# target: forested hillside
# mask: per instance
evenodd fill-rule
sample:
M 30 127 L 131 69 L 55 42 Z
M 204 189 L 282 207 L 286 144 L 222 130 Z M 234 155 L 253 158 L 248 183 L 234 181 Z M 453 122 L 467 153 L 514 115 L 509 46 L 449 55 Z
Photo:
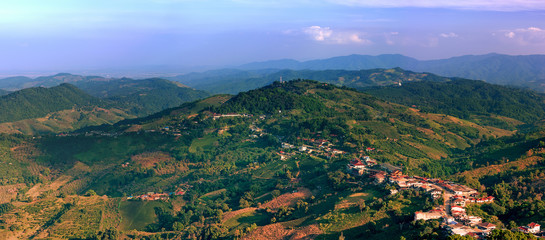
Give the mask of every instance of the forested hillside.
M 82 82 L 76 83 L 77 87 L 94 96 L 112 101 L 124 108 L 131 114 L 139 116 L 144 116 L 169 108 L 175 107 L 185 102 L 189 102 L 209 96 L 207 92 L 192 89 L 179 83 L 157 78 L 138 80 L 125 78 L 121 79 L 106 81 L 98 81 Z
M 417 108 L 427 112 L 442 113 L 455 116 L 466 119 L 473 119 L 479 122 L 479 116 L 502 116 L 507 117 L 530 124 L 545 118 L 545 95 L 530 91 L 490 84 L 482 81 L 459 79 L 455 79 L 445 82 L 438 82 L 426 81 L 405 83 L 404 86 L 375 88 L 365 89 L 364 91 L 381 99 Z M 501 124 L 502 120 L 496 117 L 497 124 Z M 482 123 L 495 125 L 495 122 L 484 122 Z M 506 124 L 510 121 L 503 121 Z M 487 121 L 485 118 L 480 120 Z
M 56 87 L 48 88 L 37 87 L 39 88 L 30 88 L 19 91 L 0 97 L 0 122 L 11 122 L 26 119 L 42 117 L 52 112 L 69 109 L 76 107 L 101 104 L 100 100 L 87 94 L 74 86 L 69 84 L 62 84 Z

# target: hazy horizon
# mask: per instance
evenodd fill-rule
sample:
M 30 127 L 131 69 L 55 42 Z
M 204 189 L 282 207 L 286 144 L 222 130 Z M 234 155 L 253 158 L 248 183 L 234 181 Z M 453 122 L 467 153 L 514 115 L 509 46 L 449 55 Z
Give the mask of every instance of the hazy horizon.
M 416 0 L 411 2 L 390 0 L 380 1 L 347 0 L 337 1 L 277 0 L 255 1 L 238 0 L 200 1 L 194 0 L 76 1 L 60 0 L 46 1 L 19 1 L 10 0 L 0 3 L 0 29 L 5 35 L 0 41 L 1 60 L 0 76 L 48 72 L 97 71 L 111 72 L 128 71 L 144 71 L 151 66 L 161 66 L 166 69 L 180 68 L 180 72 L 234 66 L 254 62 L 283 59 L 294 59 L 300 61 L 358 54 L 367 55 L 400 54 L 420 60 L 442 59 L 459 56 L 495 53 L 513 55 L 545 54 L 545 3 L 530 0 L 500 1 L 483 0 L 454 2 L 445 0 L 433 1 Z

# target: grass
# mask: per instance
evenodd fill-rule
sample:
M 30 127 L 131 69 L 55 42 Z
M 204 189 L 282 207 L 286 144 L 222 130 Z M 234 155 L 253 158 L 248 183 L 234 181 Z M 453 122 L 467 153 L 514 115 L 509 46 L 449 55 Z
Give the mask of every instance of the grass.
M 99 202 L 88 204 L 79 204 L 68 211 L 60 217 L 56 224 L 49 229 L 51 236 L 66 237 L 75 237 L 88 236 L 98 231 L 100 226 L 102 216 L 104 209 L 104 203 L 101 198 Z
M 210 134 L 202 138 L 194 140 L 189 148 L 189 152 L 194 153 L 195 153 L 199 150 L 198 149 L 208 150 L 214 147 L 214 143 L 218 140 L 218 138 Z
M 259 226 L 263 226 L 264 225 L 269 224 L 269 218 L 266 214 L 257 212 L 258 211 L 254 210 L 252 211 L 243 213 L 236 216 L 227 220 L 224 224 L 224 226 L 230 229 L 237 228 L 244 228 L 249 226 L 253 223 L 254 223 Z
M 208 199 L 213 200 L 220 196 L 221 194 L 226 192 L 228 190 L 224 188 L 225 189 L 221 189 L 211 192 L 207 193 L 200 197 L 203 199 Z
M 146 226 L 154 222 L 156 218 L 155 212 L 154 208 L 164 206 L 164 202 L 154 201 L 125 201 L 121 203 L 120 208 L 122 219 L 121 228 L 124 230 L 134 230 L 132 229 L 141 230 L 145 230 Z

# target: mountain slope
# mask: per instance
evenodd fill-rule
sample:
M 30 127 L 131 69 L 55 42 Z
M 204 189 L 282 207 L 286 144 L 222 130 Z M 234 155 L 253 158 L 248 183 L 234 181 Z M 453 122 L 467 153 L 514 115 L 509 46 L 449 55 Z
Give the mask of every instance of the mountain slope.
M 408 106 L 414 106 L 424 111 L 447 114 L 467 119 L 475 118 L 471 115 L 500 116 L 508 117 L 526 123 L 532 123 L 545 118 L 545 95 L 530 91 L 517 89 L 491 84 L 481 81 L 461 79 L 452 79 L 454 80 L 443 82 L 433 82 L 429 81 L 413 82 L 409 82 L 397 87 L 388 87 L 364 89 L 365 92 L 385 100 Z M 497 123 L 503 120 L 496 117 Z M 487 124 L 494 124 L 490 122 Z
M 124 78 L 107 81 L 100 81 L 78 82 L 76 86 L 86 92 L 94 96 L 112 101 L 129 110 L 130 113 L 140 116 L 144 116 L 169 108 L 175 107 L 185 102 L 189 102 L 209 96 L 207 92 L 192 89 L 181 84 L 158 78 L 138 80 Z
M 26 119 L 42 117 L 52 112 L 63 110 L 70 109 L 76 106 L 96 105 L 100 103 L 100 100 L 85 93 L 74 86 L 69 84 L 62 84 L 58 86 L 50 88 L 30 88 L 11 93 L 7 95 L 0 97 L 0 122 L 11 122 Z

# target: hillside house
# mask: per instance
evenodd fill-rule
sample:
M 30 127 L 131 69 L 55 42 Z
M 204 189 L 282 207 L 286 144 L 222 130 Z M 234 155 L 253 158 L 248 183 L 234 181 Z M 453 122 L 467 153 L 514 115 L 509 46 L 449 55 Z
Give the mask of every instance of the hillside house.
M 349 166 L 350 168 L 361 169 L 365 169 L 366 165 L 359 160 L 360 159 L 356 159 L 351 161 L 350 160 Z
M 378 184 L 383 183 L 385 181 L 386 177 L 384 173 L 380 173 L 379 171 L 379 173 L 375 173 L 369 176 L 372 178 L 373 178 L 375 183 Z
M 526 233 L 536 234 L 540 232 L 540 225 L 536 223 L 533 222 L 527 225 L 528 226 L 523 226 L 519 227 L 519 231 Z
M 377 161 L 376 160 L 371 158 L 368 156 L 364 156 L 363 158 L 365 162 L 368 166 L 372 166 L 377 165 Z
M 486 222 L 484 223 L 477 224 L 477 227 L 487 233 L 486 235 L 493 230 L 496 229 L 496 225 L 495 225 L 491 223 Z
M 287 148 L 288 149 L 295 148 L 295 146 L 291 144 L 283 142 L 282 143 L 282 148 Z
M 448 225 L 447 227 L 447 231 L 452 235 L 459 235 L 463 236 L 468 235 L 479 235 L 483 232 L 481 230 L 472 228 L 468 226 L 463 225 L 458 223 L 459 224 L 452 225 Z
M 427 212 L 421 212 L 419 211 L 415 212 L 414 221 L 422 220 L 439 219 L 446 215 L 444 211 L 440 209 L 434 209 Z
M 482 223 L 482 218 L 477 216 L 467 216 L 467 218 L 465 219 L 468 223 L 469 224 L 473 226 L 474 225 L 476 225 Z

